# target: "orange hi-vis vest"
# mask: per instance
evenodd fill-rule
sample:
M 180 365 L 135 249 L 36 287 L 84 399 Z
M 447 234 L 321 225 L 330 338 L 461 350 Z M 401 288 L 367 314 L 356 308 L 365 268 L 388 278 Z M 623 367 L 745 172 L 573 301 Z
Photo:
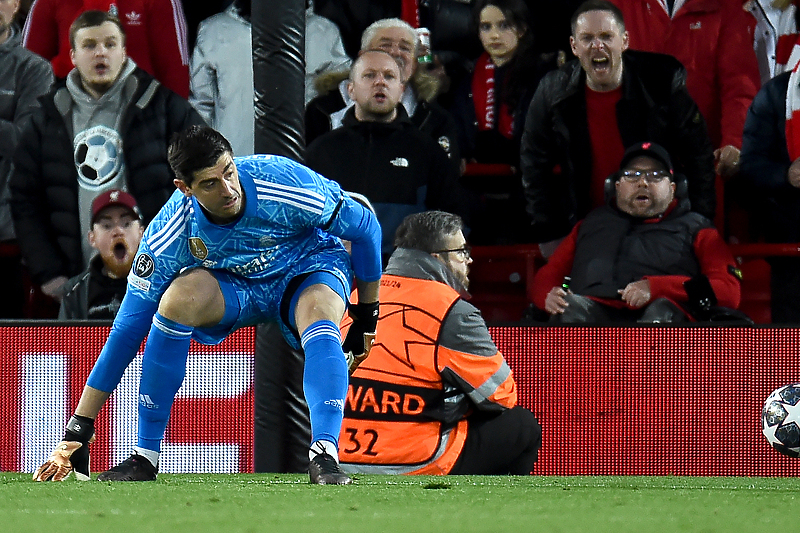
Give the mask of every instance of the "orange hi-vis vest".
M 388 275 L 381 279 L 380 295 L 381 309 L 375 342 L 368 357 L 351 376 L 345 403 L 345 412 L 339 446 L 339 456 L 347 471 L 382 474 L 447 474 L 456 462 L 466 440 L 467 424 L 462 413 L 455 415 L 449 407 L 437 361 L 440 348 L 438 340 L 443 320 L 460 296 L 456 291 L 441 282 Z

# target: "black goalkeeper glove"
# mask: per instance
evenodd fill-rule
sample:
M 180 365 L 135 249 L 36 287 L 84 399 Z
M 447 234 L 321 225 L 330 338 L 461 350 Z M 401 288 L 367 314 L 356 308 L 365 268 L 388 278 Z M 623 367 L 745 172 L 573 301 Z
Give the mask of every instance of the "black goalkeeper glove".
M 379 302 L 372 303 L 361 303 L 349 306 L 349 314 L 353 320 L 343 344 L 343 350 L 346 356 L 350 372 L 352 372 L 367 356 L 372 343 L 374 339 L 379 313 Z
M 94 420 L 78 415 L 73 415 L 68 422 L 65 431 L 65 436 L 45 463 L 40 466 L 33 475 L 34 481 L 64 481 L 74 469 L 77 480 L 88 481 L 90 477 L 89 443 L 95 440 Z

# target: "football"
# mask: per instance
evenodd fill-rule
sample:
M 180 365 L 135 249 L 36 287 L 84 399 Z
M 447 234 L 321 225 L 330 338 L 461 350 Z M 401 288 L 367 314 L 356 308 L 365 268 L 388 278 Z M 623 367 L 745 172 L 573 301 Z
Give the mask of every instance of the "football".
M 78 143 L 75 152 L 75 162 L 81 177 L 90 182 L 101 184 L 112 178 L 118 173 L 121 162 L 114 142 L 101 134 L 95 133 L 88 136 Z
M 765 402 L 762 412 L 762 431 L 772 447 L 783 454 L 792 457 L 800 457 L 800 383 L 795 383 L 778 388 L 769 395 Z

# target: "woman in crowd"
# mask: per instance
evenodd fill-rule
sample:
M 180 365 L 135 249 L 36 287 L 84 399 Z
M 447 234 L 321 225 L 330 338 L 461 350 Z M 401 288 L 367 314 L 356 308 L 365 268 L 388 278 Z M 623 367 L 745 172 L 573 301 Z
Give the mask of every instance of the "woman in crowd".
M 518 168 L 520 139 L 528 106 L 539 81 L 546 72 L 557 66 L 556 55 L 538 55 L 533 50 L 534 37 L 528 23 L 528 10 L 524 0 L 481 0 L 475 5 L 474 24 L 484 51 L 477 59 L 471 76 L 456 89 L 451 110 L 459 129 L 459 143 L 465 163 L 507 164 L 507 171 L 488 176 L 483 172 L 473 172 L 475 165 L 466 165 L 465 184 L 482 195 L 485 213 L 476 219 L 486 222 L 471 228 L 470 241 L 475 244 L 498 244 L 525 241 L 524 230 L 527 226 Z

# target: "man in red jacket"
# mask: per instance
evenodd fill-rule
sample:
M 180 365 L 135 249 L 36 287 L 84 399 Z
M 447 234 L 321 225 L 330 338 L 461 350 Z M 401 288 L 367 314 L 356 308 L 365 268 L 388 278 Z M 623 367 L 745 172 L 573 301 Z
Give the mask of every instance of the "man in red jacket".
M 709 134 L 715 149 L 716 171 L 724 177 L 729 177 L 737 171 L 744 121 L 750 104 L 760 86 L 760 76 L 754 46 L 755 17 L 743 10 L 741 0 L 612 0 L 623 12 L 631 49 L 670 54 L 679 60 L 687 70 L 686 82 L 689 93 L 697 104 L 707 124 Z
M 550 313 L 552 322 L 571 323 L 602 322 L 680 322 L 690 319 L 701 319 L 715 305 L 737 308 L 740 300 L 739 274 L 727 245 L 708 219 L 690 210 L 684 191 L 675 192 L 686 185 L 675 175 L 668 152 L 655 143 L 645 142 L 628 147 L 622 160 L 620 171 L 606 181 L 610 205 L 598 208 L 577 224 L 534 278 L 532 299 L 535 305 Z

